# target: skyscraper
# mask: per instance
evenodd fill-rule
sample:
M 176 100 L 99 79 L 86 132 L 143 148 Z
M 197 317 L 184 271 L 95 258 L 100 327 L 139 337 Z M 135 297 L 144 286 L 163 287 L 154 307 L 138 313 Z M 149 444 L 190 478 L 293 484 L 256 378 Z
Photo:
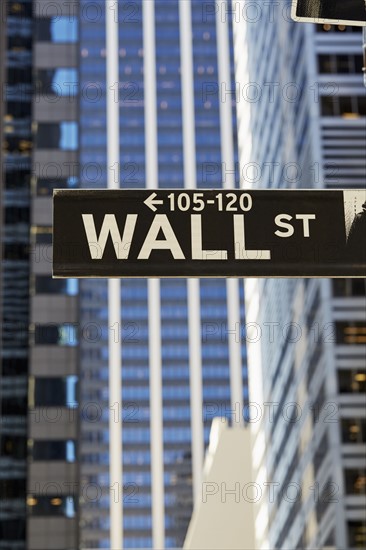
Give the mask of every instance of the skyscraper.
M 33 46 L 32 126 L 34 138 L 32 160 L 31 203 L 31 244 L 29 293 L 31 297 L 29 335 L 30 348 L 29 357 L 28 420 L 27 549 L 78 548 L 79 520 L 79 494 L 80 490 L 78 460 L 79 454 L 78 369 L 78 289 L 76 280 L 52 280 L 52 192 L 54 188 L 73 187 L 78 186 L 78 105 L 77 82 L 78 50 L 78 2 L 67 1 L 51 3 L 39 0 L 32 2 Z
M 29 266 L 28 250 L 29 246 L 30 184 L 32 142 L 31 129 L 31 100 L 30 96 L 32 52 L 31 4 L 26 1 L 5 3 L 0 10 L 0 80 L 1 84 L 0 129 L 0 250 L 1 257 L 0 290 L 0 491 L 1 495 L 0 512 L 0 549 L 25 549 L 26 513 L 25 503 L 27 460 L 27 376 L 28 372 Z
M 248 344 L 250 399 L 261 406 L 261 422 L 251 422 L 253 438 L 253 458 L 257 482 L 263 491 L 261 501 L 255 506 L 258 548 L 362 548 L 365 544 L 365 411 L 364 407 L 366 326 L 364 282 L 360 279 L 339 279 L 273 280 L 247 280 L 246 287 L 247 322 L 256 322 L 261 332 L 261 340 Z M 254 14 L 248 10 L 248 3 L 241 1 L 236 3 L 234 32 L 238 82 L 251 91 L 238 102 L 239 149 L 241 174 L 247 175 L 243 185 L 267 188 L 365 188 L 365 128 L 366 102 L 363 88 L 361 34 L 359 29 L 294 23 L 290 19 L 290 2 L 262 4 Z
M 95 484 L 101 487 L 101 496 L 93 500 L 85 498 L 81 508 L 81 544 L 87 548 L 109 548 L 108 413 L 108 403 L 107 386 L 108 332 L 121 333 L 122 373 L 123 495 L 124 547 L 178 547 L 182 544 L 191 514 L 194 497 L 199 495 L 204 449 L 213 416 L 226 416 L 239 423 L 243 421 L 243 402 L 246 397 L 245 349 L 241 330 L 244 325 L 243 288 L 237 280 L 122 280 L 122 318 L 120 327 L 107 327 L 107 286 L 105 281 L 87 280 L 80 281 L 80 326 L 86 328 L 80 344 L 82 406 L 81 425 L 81 481 L 86 487 Z M 120 165 L 109 169 L 120 170 L 122 188 L 214 188 L 237 185 L 235 103 L 229 90 L 228 101 L 220 102 L 219 93 L 221 83 L 231 89 L 230 81 L 234 80 L 231 17 L 220 18 L 229 6 L 226 2 L 139 0 L 118 2 L 120 29 Z M 86 188 L 106 186 L 105 18 L 103 2 L 82 2 L 80 32 L 80 142 L 81 186 Z

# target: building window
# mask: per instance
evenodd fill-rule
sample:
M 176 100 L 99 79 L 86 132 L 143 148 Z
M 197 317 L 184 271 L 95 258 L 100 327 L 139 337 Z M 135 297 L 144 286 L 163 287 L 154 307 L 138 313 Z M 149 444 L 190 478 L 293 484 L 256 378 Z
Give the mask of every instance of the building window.
M 76 498 L 72 496 L 56 495 L 49 496 L 29 495 L 27 501 L 28 511 L 30 515 L 37 516 L 61 516 L 69 518 L 75 518 L 77 507 L 77 502 Z
M 359 322 L 355 321 L 353 322 L 336 322 L 336 340 L 337 344 L 346 345 L 366 345 L 366 324 L 363 322 Z
M 352 297 L 365 296 L 366 287 L 363 279 L 333 279 L 333 295 L 336 297 Z
M 28 171 L 20 169 L 15 169 L 13 170 L 7 170 L 5 174 L 5 185 L 6 189 L 24 189 L 29 187 L 30 183 L 30 175 Z
M 319 72 L 322 74 L 327 74 L 331 73 L 338 74 L 350 74 L 359 73 L 362 71 L 363 61 L 362 55 L 318 55 L 318 62 Z
M 59 324 L 55 323 L 49 324 L 37 324 L 34 328 L 34 343 L 37 345 L 54 345 L 74 347 L 78 345 L 78 335 L 76 325 L 68 323 Z
M 34 461 L 58 461 L 75 462 L 76 458 L 76 443 L 72 440 L 48 440 L 44 441 L 34 441 L 31 447 L 31 455 Z
M 358 369 L 359 370 L 338 370 L 338 379 L 339 389 L 340 393 L 364 393 L 366 390 L 366 371 L 362 371 Z
M 36 87 L 36 92 L 41 95 L 46 95 L 50 101 L 51 97 L 52 96 L 61 97 L 72 97 L 77 95 L 78 91 L 78 75 L 76 69 L 72 68 L 57 68 L 53 69 L 36 69 L 34 79 Z
M 349 521 L 348 524 L 348 548 L 360 548 L 364 549 L 366 545 L 366 521 Z
M 55 43 L 75 43 L 78 39 L 78 24 L 77 19 L 67 16 L 56 16 L 58 17 L 44 18 L 35 18 L 35 40 L 42 43 L 43 41 Z
M 78 177 L 69 177 L 67 178 L 53 178 L 55 179 L 38 178 L 36 184 L 36 191 L 38 196 L 52 196 L 54 188 L 69 188 L 73 189 L 78 187 L 79 183 Z
M 346 490 L 346 494 L 353 495 L 366 495 L 366 474 L 365 470 L 360 468 L 361 469 L 346 469 L 344 472 Z
M 15 519 L 11 519 L 8 517 L 0 522 L 0 540 L 4 546 L 5 549 L 5 544 L 10 543 L 4 541 L 14 541 L 14 548 L 19 548 L 19 541 L 25 540 L 25 520 L 23 520 L 18 517 Z
M 3 457 L 10 457 L 14 459 L 23 459 L 26 455 L 26 438 L 21 436 L 9 435 L 4 434 L 0 439 L 0 455 Z
M 318 24 L 314 27 L 316 28 L 316 32 L 322 33 L 326 32 L 347 33 L 361 33 L 361 27 L 350 26 L 338 25 L 323 24 L 323 25 Z
M 359 443 L 366 443 L 366 418 L 344 418 L 341 420 L 342 442 L 346 444 Z
M 74 406 L 77 404 L 76 394 L 77 376 L 68 376 L 63 378 L 56 377 L 54 378 L 36 378 L 34 388 L 34 403 L 36 407 L 51 406 L 55 407 L 59 406 L 63 407 Z
M 52 243 L 52 238 L 53 234 L 52 227 L 46 226 L 33 226 L 32 229 L 33 238 L 36 245 L 51 245 Z
M 25 478 L 23 479 L 0 479 L 0 492 L 2 500 L 11 499 L 16 499 L 23 498 L 26 490 L 26 482 Z
M 60 149 L 66 151 L 76 150 L 78 146 L 78 124 L 75 122 L 62 122 L 58 123 L 39 123 L 38 126 L 36 136 L 36 144 L 39 149 Z
M 8 358 L 2 357 L 2 376 L 14 376 L 15 374 L 18 376 L 22 374 L 28 374 L 28 360 L 24 358 L 18 358 L 14 357 Z
M 27 406 L 27 399 L 25 395 L 15 395 L 10 397 L 3 397 L 0 401 L 0 411 L 2 416 L 24 416 Z
M 366 115 L 366 102 L 364 97 L 360 96 L 323 96 L 321 99 L 321 115 L 326 117 L 337 116 L 341 116 L 344 118 L 355 118 Z
M 73 296 L 77 295 L 78 291 L 78 280 L 70 278 L 71 279 L 52 279 L 51 276 L 45 275 L 37 275 L 35 278 L 35 294 L 53 294 Z
M 4 252 L 3 256 L 5 260 L 15 261 L 19 260 L 23 261 L 27 261 L 29 257 L 29 248 L 27 244 L 15 243 L 4 244 Z

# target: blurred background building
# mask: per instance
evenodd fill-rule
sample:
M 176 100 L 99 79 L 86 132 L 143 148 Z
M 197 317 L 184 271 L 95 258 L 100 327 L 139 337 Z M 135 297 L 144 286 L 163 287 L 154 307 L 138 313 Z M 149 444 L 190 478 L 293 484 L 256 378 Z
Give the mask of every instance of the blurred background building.
M 78 361 L 75 323 L 78 318 L 77 286 L 71 281 L 56 281 L 51 278 L 52 206 L 50 189 L 56 178 L 60 186 L 76 181 L 67 175 L 71 165 L 77 165 L 77 138 L 76 131 L 78 96 L 65 99 L 62 84 L 57 89 L 53 84 L 54 75 L 59 75 L 58 83 L 67 82 L 66 75 L 70 67 L 77 67 L 78 54 L 76 29 L 78 23 L 77 12 L 72 18 L 68 9 L 72 3 L 22 0 L 5 2 L 1 6 L 1 135 L 2 154 L 1 175 L 1 285 L 0 398 L 1 403 L 0 532 L 0 547 L 4 549 L 53 549 L 74 548 L 78 546 L 78 447 L 77 379 Z
M 237 282 L 214 279 L 189 282 L 177 279 L 154 281 L 122 279 L 122 409 L 123 421 L 124 543 L 126 547 L 181 547 L 192 512 L 193 495 L 200 491 L 204 447 L 208 444 L 209 431 L 213 417 L 219 415 L 231 417 L 232 403 L 237 403 L 236 416 L 242 419 L 242 404 L 247 395 L 247 380 L 244 343 L 239 333 L 244 324 L 243 285 Z M 222 187 L 224 167 L 235 170 L 236 156 L 235 98 L 224 104 L 220 103 L 217 91 L 221 79 L 230 90 L 234 72 L 230 18 L 217 29 L 214 2 L 143 1 L 119 1 L 121 184 L 122 188 L 145 188 L 154 184 L 154 165 L 158 165 L 158 184 L 160 188 Z M 108 486 L 108 350 L 107 281 L 80 280 L 80 326 L 101 326 L 99 337 L 96 329 L 80 341 L 81 383 L 81 404 L 96 402 L 94 423 L 81 415 L 81 483 Z M 90 9 L 89 17 L 80 19 L 80 117 L 79 121 L 81 176 L 81 187 L 105 187 L 106 181 L 105 20 L 104 15 Z M 81 542 L 84 547 L 109 547 L 109 506 L 107 496 L 96 503 L 84 501 L 81 507 Z M 152 404 L 151 388 L 159 384 L 162 377 L 162 396 L 159 403 Z M 162 456 L 157 475 L 151 475 L 155 452 Z M 150 116 L 156 105 L 156 128 L 151 122 Z M 151 155 L 146 155 L 147 135 L 150 140 Z M 226 135 L 226 145 L 233 141 L 229 154 L 222 140 Z M 81 10 L 87 10 L 88 2 L 81 1 Z M 161 332 L 161 341 L 154 335 L 157 327 Z M 235 184 L 235 173 L 227 177 Z M 220 119 L 225 111 L 224 122 L 220 128 Z
M 25 549 L 26 506 L 25 502 L 27 461 L 27 410 L 28 354 L 29 290 L 29 256 L 30 182 L 32 145 L 31 128 L 32 46 L 32 31 L 31 6 L 28 2 L 9 3 L 7 14 L 1 5 L 0 32 L 0 80 L 1 84 L 0 113 L 0 138 L 1 142 L 0 161 L 0 239 L 1 243 L 0 302 L 0 470 L 0 549 Z
M 257 548 L 363 548 L 366 542 L 365 452 L 366 448 L 365 389 L 366 383 L 365 358 L 366 347 L 365 288 L 363 279 L 266 280 L 246 280 L 247 322 L 257 322 L 261 328 L 261 340 L 248 346 L 250 401 L 262 404 L 263 421 L 251 423 L 253 438 L 253 459 L 257 482 L 263 487 L 267 482 L 266 493 L 256 507 Z M 248 2 L 238 2 L 235 22 L 236 79 L 240 84 L 252 82 L 251 95 L 238 98 L 239 145 L 241 168 L 248 178 L 242 185 L 258 188 L 365 188 L 365 132 L 366 100 L 363 87 L 361 29 L 292 23 L 289 18 L 290 1 L 285 1 L 275 7 L 268 3 L 254 13 L 247 10 Z M 245 25 L 244 16 L 251 21 Z

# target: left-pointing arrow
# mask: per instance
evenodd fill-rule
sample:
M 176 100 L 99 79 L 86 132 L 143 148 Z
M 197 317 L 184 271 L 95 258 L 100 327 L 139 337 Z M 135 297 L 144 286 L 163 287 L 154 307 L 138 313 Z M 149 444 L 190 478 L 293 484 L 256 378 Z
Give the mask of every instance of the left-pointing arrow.
M 163 204 L 163 200 L 155 200 L 155 198 L 157 195 L 155 192 L 150 195 L 149 196 L 144 202 L 151 210 L 155 212 L 158 209 L 154 206 L 156 205 Z

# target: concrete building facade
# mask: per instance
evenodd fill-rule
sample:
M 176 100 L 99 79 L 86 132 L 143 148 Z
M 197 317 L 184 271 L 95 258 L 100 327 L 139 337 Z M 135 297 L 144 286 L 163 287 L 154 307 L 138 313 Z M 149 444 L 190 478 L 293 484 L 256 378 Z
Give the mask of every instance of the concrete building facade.
M 29 451 L 27 497 L 28 510 L 27 533 L 27 546 L 29 550 L 77 548 L 79 528 L 79 435 L 78 344 L 79 340 L 77 282 L 72 280 L 52 280 L 52 188 L 75 187 L 78 183 L 78 102 L 77 79 L 78 57 L 78 3 L 61 1 L 46 3 L 41 0 L 33 2 L 33 91 L 32 100 L 34 141 L 31 189 L 31 214 L 30 339 L 28 407 L 28 443 Z

